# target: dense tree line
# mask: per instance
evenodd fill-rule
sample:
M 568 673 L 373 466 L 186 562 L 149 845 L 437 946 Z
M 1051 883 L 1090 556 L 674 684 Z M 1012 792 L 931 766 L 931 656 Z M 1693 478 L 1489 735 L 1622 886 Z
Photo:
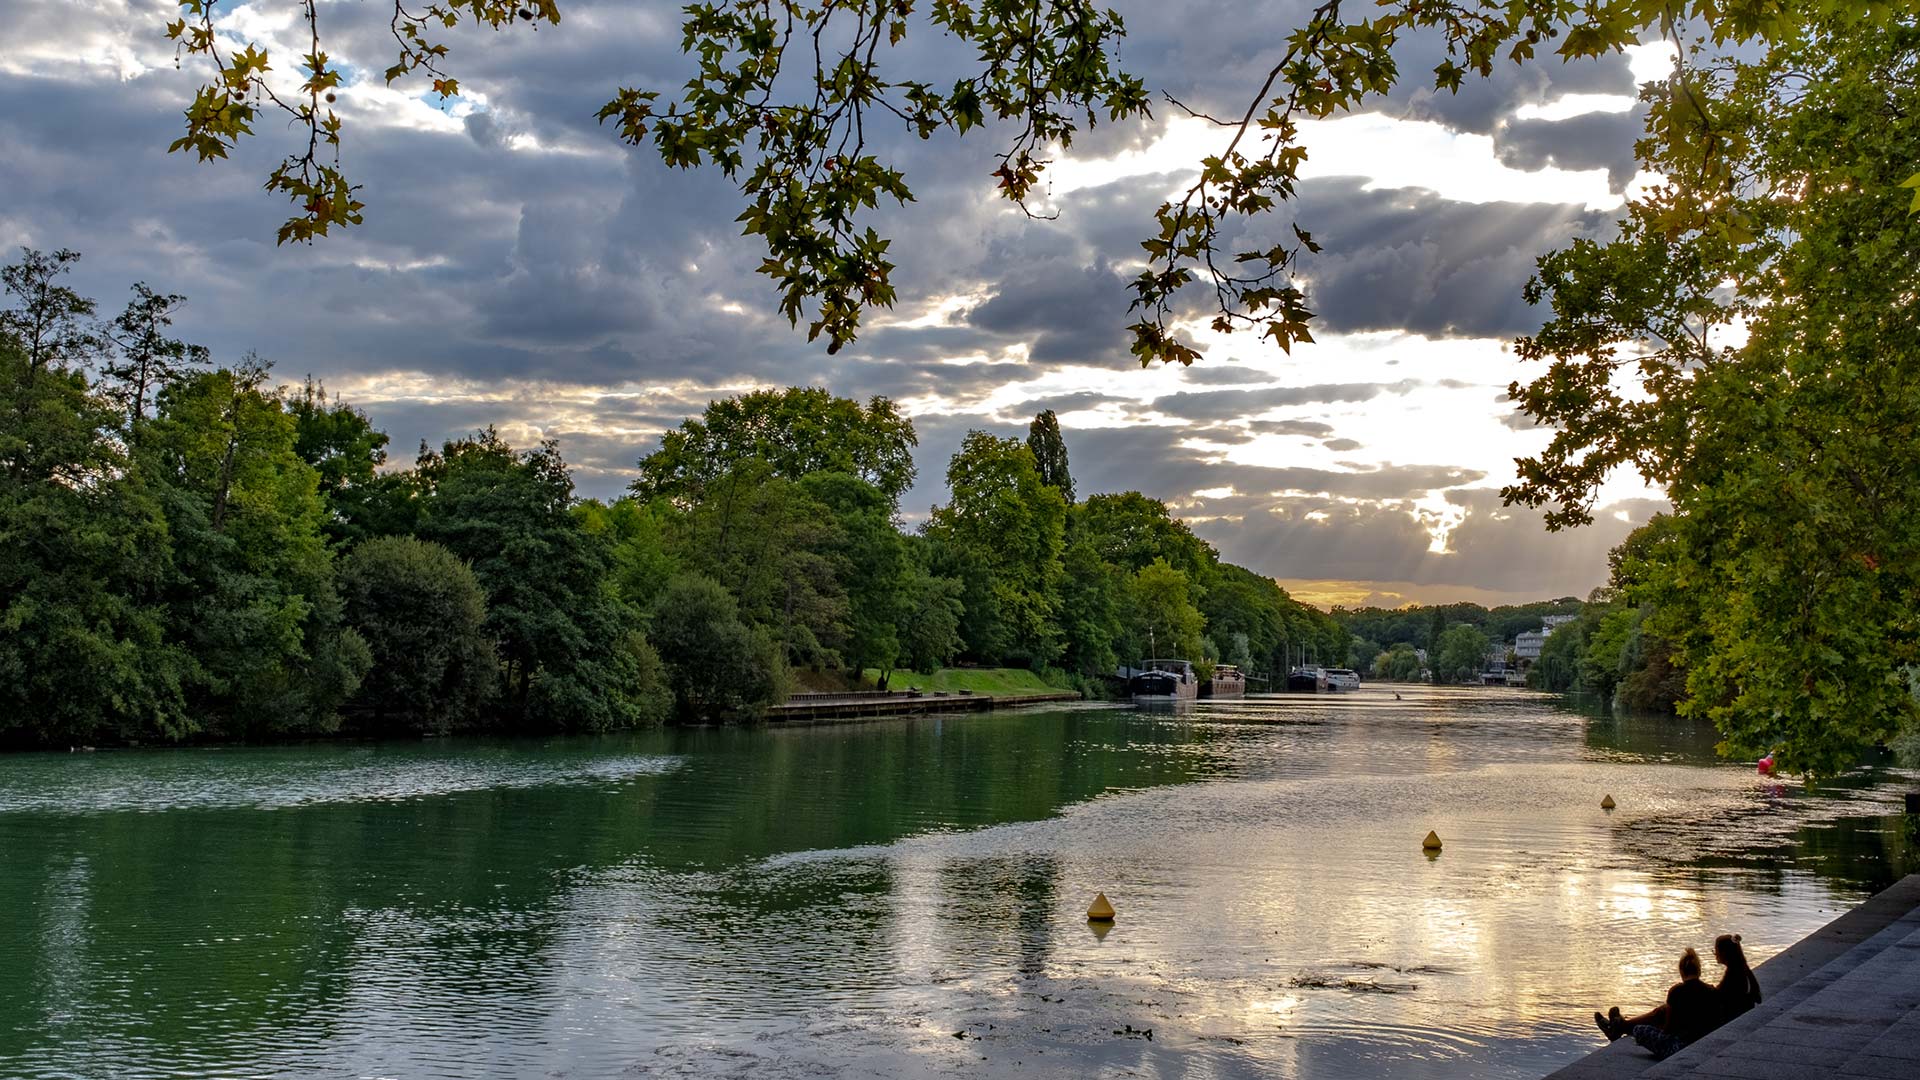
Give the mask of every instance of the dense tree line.
M 947 468 L 953 498 L 915 532 L 901 529 L 898 500 L 913 480 L 913 425 L 884 397 L 862 404 L 813 388 L 758 391 L 713 403 L 643 459 L 629 495 L 608 503 L 579 499 L 556 444 L 516 449 L 491 429 L 420 451 L 410 469 L 389 467 L 386 435 L 318 384 L 278 388 L 257 356 L 217 368 L 205 350 L 169 337 L 181 297 L 137 285 L 124 313 L 103 325 L 93 302 L 62 284 L 76 254 L 30 252 L 6 269 L 0 339 L 0 746 L 495 731 L 602 731 L 656 723 L 746 718 L 785 696 L 802 670 L 887 685 L 897 668 L 930 671 L 954 662 L 1025 666 L 1085 685 L 1150 651 L 1259 668 L 1279 664 L 1297 647 L 1345 651 L 1345 630 L 1292 600 L 1270 579 L 1226 563 L 1159 502 L 1132 492 L 1073 501 L 1065 443 L 1051 414 L 1036 418 L 1028 441 L 971 433 Z
M 1649 582 L 1662 545 L 1675 528 L 1671 516 L 1660 515 L 1634 533 L 1610 554 L 1610 582 L 1583 601 L 1571 597 L 1490 608 L 1470 603 L 1382 608 L 1334 609 L 1334 615 L 1352 634 L 1348 665 L 1385 681 L 1476 682 L 1495 655 L 1515 664 L 1514 643 L 1519 633 L 1542 630 L 1547 616 L 1574 616 L 1546 637 L 1539 658 L 1525 668 L 1526 685 L 1537 689 L 1594 695 L 1622 710 L 1673 712 L 1686 689 L 1673 641 L 1664 635 Z
M 1400 608 L 1334 608 L 1333 617 L 1352 635 L 1346 666 L 1385 679 L 1410 682 L 1427 676 L 1439 682 L 1473 681 L 1484 668 L 1489 648 L 1511 643 L 1520 632 L 1540 630 L 1546 616 L 1580 614 L 1587 606 L 1574 597 L 1565 598 L 1489 608 L 1468 602 L 1439 605 L 1411 605 Z

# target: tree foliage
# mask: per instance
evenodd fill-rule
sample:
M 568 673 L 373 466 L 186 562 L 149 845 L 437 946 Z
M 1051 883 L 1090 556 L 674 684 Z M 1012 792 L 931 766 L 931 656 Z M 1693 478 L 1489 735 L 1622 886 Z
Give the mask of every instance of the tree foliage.
M 1043 482 L 1058 489 L 1067 503 L 1072 504 L 1076 498 L 1065 443 L 1054 410 L 1048 409 L 1036 415 L 1029 427 L 1027 444 L 1034 457 Z
M 1488 645 L 1487 637 L 1474 627 L 1467 625 L 1455 625 L 1448 628 L 1439 635 L 1435 648 L 1429 652 L 1429 660 L 1436 682 L 1455 683 L 1474 681 L 1484 669 Z
M 127 410 L 129 431 L 144 417 L 150 400 L 160 387 L 209 362 L 208 349 L 167 336 L 167 331 L 186 298 L 178 294 L 158 294 L 144 283 L 133 285 L 134 297 L 112 322 L 106 336 L 113 352 L 102 366 L 101 374 L 108 384 L 107 395 Z
M 423 455 L 415 470 L 422 506 L 419 537 L 439 543 L 470 564 L 487 594 L 487 627 L 502 663 L 502 709 L 514 725 L 539 729 L 608 730 L 642 723 L 645 687 L 632 613 L 609 586 L 610 557 L 604 539 L 587 532 L 571 514 L 572 480 L 555 443 L 548 441 L 528 451 L 516 451 L 491 428 Z
M 1061 651 L 1058 616 L 1067 505 L 1058 489 L 1043 483 L 1031 451 L 1019 440 L 970 431 L 949 464 L 947 478 L 952 498 L 947 506 L 935 508 L 927 531 L 969 554 L 978 583 L 1004 632 L 992 645 L 1006 658 L 1043 666 L 1055 662 Z
M 120 444 L 103 436 L 117 420 L 115 409 L 91 394 L 83 374 L 56 359 L 36 366 L 15 338 L 0 332 L 0 745 L 72 745 L 185 730 L 190 724 L 184 686 L 192 668 L 191 657 L 169 635 L 170 622 L 162 590 L 173 575 L 165 521 L 153 492 L 128 475 L 128 463 Z
M 444 547 L 408 536 L 377 537 L 359 545 L 343 563 L 339 577 L 346 621 L 368 644 L 373 664 L 350 706 L 362 718 L 355 729 L 372 734 L 404 732 L 443 734 L 476 721 L 495 688 L 500 668 L 487 630 L 485 594 L 471 568 Z
M 1920 326 L 1911 301 L 1920 230 L 1898 186 L 1920 154 L 1920 28 L 1871 6 L 1813 4 L 1792 36 L 1771 35 L 1765 49 L 1719 49 L 1699 41 L 1655 103 L 1642 157 L 1669 182 L 1630 204 L 1617 240 L 1579 243 L 1542 259 L 1528 298 L 1550 305 L 1551 318 L 1519 351 L 1548 365 L 1541 377 L 1512 391 L 1526 412 L 1557 430 L 1546 452 L 1525 460 L 1508 498 L 1549 509 L 1554 527 L 1586 522 L 1600 482 L 1615 468 L 1631 468 L 1666 488 L 1676 511 L 1657 560 L 1642 560 L 1643 594 L 1688 681 L 1684 713 L 1713 718 L 1734 755 L 1774 752 L 1783 767 L 1826 773 L 1848 768 L 1867 749 L 1920 720 L 1902 670 L 1920 661 L 1920 533 L 1911 526 L 1920 505 Z
M 295 424 L 268 386 L 266 365 L 253 360 L 237 368 L 195 372 L 161 389 L 155 415 L 136 446 L 137 468 L 160 492 L 180 576 L 169 591 L 175 632 L 196 659 L 190 703 L 214 730 L 232 736 L 263 736 L 332 728 L 339 704 L 354 692 L 371 661 L 365 643 L 342 623 L 329 549 L 320 530 L 324 514 L 315 472 L 294 452 Z
M 785 680 L 776 645 L 763 634 L 743 624 L 734 598 L 722 584 L 702 575 L 687 572 L 671 579 L 662 591 L 652 617 L 652 639 L 668 676 L 678 715 L 685 720 L 708 722 L 747 715 L 784 696 Z
M 687 505 L 705 498 L 709 484 L 753 461 L 776 477 L 794 481 L 815 472 L 839 472 L 858 477 L 885 492 L 891 510 L 916 477 L 910 451 L 918 444 L 911 424 L 890 399 L 874 396 L 865 406 L 817 387 L 795 387 L 782 390 L 760 390 L 710 403 L 700 419 L 690 419 L 663 435 L 660 449 L 642 459 L 631 491 L 642 500 L 665 498 Z
M 8 307 L 0 313 L 0 334 L 11 337 L 25 359 L 29 375 L 55 366 L 74 372 L 89 364 L 99 353 L 104 343 L 93 321 L 97 303 L 58 281 L 81 258 L 79 253 L 63 248 L 50 254 L 23 247 L 20 262 L 0 267 L 0 285 L 8 299 Z

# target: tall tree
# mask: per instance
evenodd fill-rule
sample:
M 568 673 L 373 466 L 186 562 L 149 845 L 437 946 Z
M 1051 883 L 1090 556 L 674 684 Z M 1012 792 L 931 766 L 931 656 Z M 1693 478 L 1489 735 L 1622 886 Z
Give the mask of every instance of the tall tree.
M 487 593 L 487 624 L 502 664 L 502 708 L 509 724 L 537 730 L 607 730 L 645 723 L 648 687 L 643 668 L 646 656 L 636 615 L 615 595 L 609 579 L 610 559 L 606 539 L 588 532 L 571 512 L 573 481 L 555 442 L 519 453 L 490 428 L 425 454 L 416 467 L 421 504 L 420 537 L 443 545 L 470 564 Z
M 677 513 L 664 499 L 646 503 L 630 497 L 607 503 L 587 499 L 575 504 L 574 513 L 588 532 L 607 538 L 612 560 L 612 585 L 618 595 L 642 615 L 651 611 L 666 582 L 682 569 L 683 560 L 672 548 L 672 534 L 677 525 Z
M 331 559 L 321 528 L 324 512 L 314 471 L 294 451 L 295 423 L 266 385 L 268 369 L 259 364 L 192 373 L 161 389 L 156 412 L 136 446 L 138 471 L 163 498 L 179 576 L 172 586 L 172 633 L 186 643 L 196 662 L 195 701 L 220 734 L 242 736 L 329 730 L 337 723 L 337 708 L 354 690 L 371 662 L 364 641 L 342 624 Z
M 911 452 L 918 442 L 911 422 L 889 398 L 874 396 L 865 406 L 816 387 L 794 387 L 781 390 L 759 390 L 709 403 L 701 418 L 684 421 L 679 428 L 663 435 L 660 449 L 639 460 L 640 475 L 630 488 L 640 499 L 666 498 L 685 506 L 704 499 L 709 485 L 749 461 L 761 462 L 772 475 L 792 482 L 817 471 L 851 474 L 883 491 L 892 510 L 916 477 Z
M 64 248 L 49 255 L 36 249 L 23 248 L 20 262 L 0 267 L 0 284 L 9 298 L 9 306 L 0 312 L 0 333 L 11 335 L 25 356 L 29 375 L 53 366 L 76 368 L 89 364 L 101 352 L 102 336 L 93 323 L 96 303 L 58 282 L 80 258 L 79 253 Z
M 1203 660 L 1202 633 L 1205 625 L 1204 618 L 1192 600 L 1190 584 L 1185 574 L 1169 565 L 1165 559 L 1156 559 L 1153 563 L 1135 572 L 1129 580 L 1126 595 L 1126 609 L 1133 654 L 1142 658 L 1180 658 L 1199 663 Z
M 122 443 L 112 437 L 116 412 L 88 389 L 84 374 L 57 361 L 36 369 L 11 333 L 0 332 L 0 468 L 0 746 L 69 746 L 99 741 L 156 738 L 183 733 L 195 724 L 183 690 L 193 661 L 170 635 L 163 588 L 173 575 L 171 538 L 157 498 L 129 469 Z
M 1075 508 L 1075 530 L 1084 534 L 1103 560 L 1131 573 L 1152 564 L 1157 559 L 1163 559 L 1197 585 L 1204 584 L 1218 555 L 1182 521 L 1174 517 L 1164 503 L 1131 490 L 1121 494 L 1095 494 Z
M 972 430 L 951 461 L 946 475 L 952 498 L 947 506 L 935 509 L 927 527 L 929 534 L 952 546 L 983 571 L 985 588 L 1003 629 L 1004 658 L 1040 665 L 1052 664 L 1061 653 L 1058 612 L 1066 506 L 1059 490 L 1042 482 L 1031 451 L 1018 440 Z
M 1034 456 L 1042 481 L 1058 489 L 1069 504 L 1075 502 L 1075 491 L 1068 460 L 1068 454 L 1055 412 L 1049 408 L 1036 415 L 1029 428 L 1027 444 Z
M 776 644 L 741 621 L 734 597 L 719 583 L 698 573 L 683 573 L 672 578 L 663 589 L 652 616 L 653 638 L 672 687 L 677 715 L 685 721 L 708 722 L 754 714 L 784 696 L 786 675 Z
M 144 283 L 133 285 L 134 297 L 113 321 L 106 336 L 113 350 L 100 368 L 103 378 L 109 381 L 108 394 L 127 412 L 126 430 L 132 432 L 145 415 L 149 403 L 160 387 L 210 363 L 208 349 L 167 336 L 176 311 L 187 301 L 183 295 L 157 293 Z
M 299 389 L 287 395 L 287 408 L 297 422 L 295 450 L 318 473 L 320 494 L 327 508 L 325 528 L 330 539 L 342 549 L 373 536 L 409 534 L 417 523 L 415 475 L 379 471 L 388 459 L 389 436 L 376 428 L 364 412 L 328 395 L 325 386 L 309 377 Z
M 929 674 L 951 663 L 963 644 L 962 629 L 964 584 L 959 580 L 934 574 L 922 564 L 928 555 L 921 550 L 913 558 L 903 593 L 902 611 L 898 627 L 903 662 L 913 670 Z
M 676 524 L 673 551 L 683 565 L 724 584 L 737 599 L 741 619 L 764 632 L 779 646 L 786 664 L 810 668 L 839 667 L 850 634 L 848 593 L 840 527 L 831 509 L 814 497 L 807 487 L 774 474 L 764 462 L 748 460 L 709 486 L 707 497 L 687 511 Z
M 1488 645 L 1486 637 L 1476 628 L 1462 624 L 1450 627 L 1440 635 L 1436 648 L 1428 659 L 1437 683 L 1454 683 L 1472 681 L 1484 669 Z
M 906 591 L 912 567 L 903 537 L 895 526 L 887 496 L 872 484 L 843 473 L 814 473 L 801 481 L 803 491 L 831 513 L 836 527 L 824 551 L 833 561 L 847 598 L 847 630 L 842 650 L 843 664 L 857 679 L 868 666 L 877 669 L 883 685 L 903 652 L 898 627 L 907 599 Z
M 1125 631 L 1122 611 L 1127 583 L 1125 572 L 1102 561 L 1091 542 L 1077 529 L 1072 529 L 1063 554 L 1060 617 L 1063 646 L 1062 665 L 1089 677 L 1111 674 L 1121 659 L 1116 649 L 1124 647 Z M 1129 662 L 1139 657 L 1125 657 Z

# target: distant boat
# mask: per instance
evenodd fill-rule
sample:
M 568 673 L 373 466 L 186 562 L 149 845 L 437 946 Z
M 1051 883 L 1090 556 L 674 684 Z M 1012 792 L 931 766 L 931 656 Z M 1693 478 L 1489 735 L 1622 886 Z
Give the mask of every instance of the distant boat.
M 1129 691 L 1135 702 L 1191 700 L 1198 696 L 1199 682 L 1191 663 L 1182 659 L 1149 659 L 1141 662 L 1139 667 L 1129 680 Z
M 1210 698 L 1238 698 L 1244 696 L 1246 685 L 1246 678 L 1235 665 L 1216 664 L 1211 677 L 1201 688 L 1203 696 Z
M 1326 681 L 1327 689 L 1335 691 L 1344 690 L 1357 690 L 1360 685 L 1360 677 L 1355 671 L 1348 669 L 1327 669 L 1324 673 Z
M 1325 673 L 1318 667 L 1304 666 L 1292 669 L 1287 676 L 1286 689 L 1292 692 L 1319 692 L 1327 689 L 1327 681 Z

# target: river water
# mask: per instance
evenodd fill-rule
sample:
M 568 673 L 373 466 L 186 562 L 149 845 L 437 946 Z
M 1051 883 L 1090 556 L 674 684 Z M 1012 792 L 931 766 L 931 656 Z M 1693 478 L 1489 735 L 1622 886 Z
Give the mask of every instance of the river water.
M 1898 805 L 1915 776 L 1875 768 L 1815 790 L 1713 759 L 1711 732 L 1682 722 L 1589 717 L 1526 691 L 1367 688 L 1354 695 L 1206 702 L 1174 712 L 1098 706 L 840 726 L 656 732 L 621 737 L 109 752 L 0 759 L 0 1077 L 458 1077 L 741 1076 L 1534 1077 L 1597 1046 L 1591 1009 L 1657 1001 L 1680 948 L 1739 930 L 1757 963 L 1920 863 L 1920 839 Z M 1120 913 L 1104 937 L 1082 915 L 1098 889 Z M 1446 843 L 1438 858 L 1419 847 L 1430 828 Z

